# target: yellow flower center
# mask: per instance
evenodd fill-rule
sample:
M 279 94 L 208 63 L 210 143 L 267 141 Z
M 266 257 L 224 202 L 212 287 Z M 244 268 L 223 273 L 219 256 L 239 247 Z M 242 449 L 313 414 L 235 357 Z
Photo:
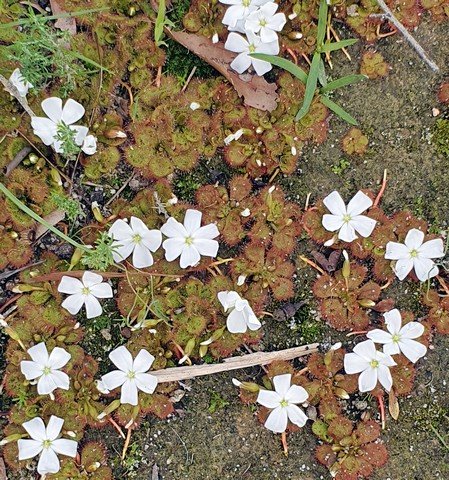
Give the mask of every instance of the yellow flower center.
M 42 444 L 43 448 L 46 449 L 50 448 L 52 444 L 52 441 L 50 440 L 44 440 Z
M 51 368 L 47 366 L 45 367 L 44 367 L 43 371 L 43 375 L 47 375 L 51 373 Z
M 130 371 L 127 373 L 127 377 L 130 379 L 134 379 L 136 377 L 136 373 L 134 371 Z
M 287 407 L 289 404 L 287 400 L 283 399 L 280 403 L 280 406 L 283 407 Z
M 349 223 L 347 222 L 351 221 L 351 216 L 349 214 L 345 214 L 344 216 L 343 214 L 343 220 L 345 223 Z
M 415 258 L 418 257 L 418 251 L 415 249 L 414 249 L 410 251 L 410 256 L 411 258 Z
M 400 336 L 399 334 L 395 334 L 393 335 L 392 336 L 392 341 L 396 343 L 400 341 Z
M 132 241 L 136 244 L 140 244 L 142 240 L 142 238 L 139 234 L 135 234 L 134 236 L 133 234 Z
M 185 238 L 185 243 L 189 246 L 191 246 L 193 243 L 193 238 L 190 236 Z
M 373 360 L 370 362 L 370 366 L 373 368 L 378 368 L 379 364 L 379 361 L 375 360 Z
M 88 296 L 86 295 L 90 295 L 90 293 L 91 293 L 89 288 L 87 287 L 83 287 L 82 291 L 81 292 L 82 294 Z
M 265 27 L 267 25 L 267 21 L 264 19 L 260 19 L 259 23 L 261 27 Z

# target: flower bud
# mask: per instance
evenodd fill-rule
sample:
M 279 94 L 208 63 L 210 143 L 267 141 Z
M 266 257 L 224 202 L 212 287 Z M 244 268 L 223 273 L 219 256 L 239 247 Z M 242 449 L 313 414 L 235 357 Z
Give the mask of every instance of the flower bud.
M 358 300 L 359 305 L 366 308 L 370 308 L 376 305 L 377 304 L 373 301 L 369 299 L 360 299 L 362 300 Z
M 109 139 L 124 138 L 122 139 L 127 138 L 127 136 L 125 132 L 117 127 L 114 127 L 104 132 L 104 136 Z
M 53 167 L 50 171 L 50 175 L 51 179 L 56 185 L 61 186 L 63 185 L 63 183 L 60 175 L 58 171 L 54 168 Z
M 93 214 L 95 218 L 98 222 L 102 223 L 104 222 L 104 218 L 99 207 L 98 203 L 95 200 L 91 205 L 91 209 Z
M 343 255 L 345 259 L 343 265 L 342 272 L 343 278 L 348 279 L 350 275 L 350 264 L 349 257 L 346 251 L 347 250 L 343 250 Z
M 287 35 L 290 40 L 300 40 L 303 36 L 304 35 L 300 32 L 292 31 L 287 34 L 289 35 Z

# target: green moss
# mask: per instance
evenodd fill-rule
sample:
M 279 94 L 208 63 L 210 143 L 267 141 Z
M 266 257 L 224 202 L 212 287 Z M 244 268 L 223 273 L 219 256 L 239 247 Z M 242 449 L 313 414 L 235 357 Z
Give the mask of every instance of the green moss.
M 208 409 L 209 413 L 214 413 L 218 410 L 220 410 L 226 407 L 226 406 L 230 404 L 216 392 L 212 392 L 211 394 L 210 401 Z
M 431 141 L 436 148 L 439 153 L 446 156 L 449 156 L 449 120 L 445 119 L 440 119 L 436 121 L 436 122 L 432 130 L 432 134 Z
M 187 201 L 193 201 L 196 190 L 202 185 L 200 177 L 197 172 L 190 172 L 181 174 L 175 179 L 174 184 L 175 194 L 181 198 Z

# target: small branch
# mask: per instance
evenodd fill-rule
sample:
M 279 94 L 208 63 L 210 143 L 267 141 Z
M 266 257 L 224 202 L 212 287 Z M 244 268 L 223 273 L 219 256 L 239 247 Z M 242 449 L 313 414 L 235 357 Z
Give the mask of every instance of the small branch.
M 30 117 L 36 116 L 33 111 L 29 106 L 27 101 L 25 97 L 22 97 L 16 87 L 7 79 L 4 76 L 0 75 L 0 81 L 3 85 L 5 90 L 17 100 Z
M 389 21 L 398 29 L 408 42 L 416 51 L 421 58 L 429 67 L 433 72 L 439 72 L 440 70 L 438 66 L 429 58 L 424 50 L 421 46 L 408 31 L 402 24 L 402 23 L 398 21 L 389 8 L 385 3 L 384 0 L 377 0 L 378 5 L 382 9 L 384 13 L 384 17 Z
M 12 161 L 8 163 L 8 164 L 4 169 L 5 177 L 8 177 L 11 173 L 27 156 L 32 150 L 31 146 L 26 146 L 20 150 L 14 157 Z
M 150 373 L 158 378 L 159 383 L 181 381 L 197 377 L 202 376 L 256 366 L 269 364 L 275 361 L 285 361 L 314 353 L 318 351 L 318 343 L 311 344 L 273 352 L 259 352 L 242 356 L 228 358 L 219 364 L 209 364 L 180 367 L 176 367 L 153 371 Z

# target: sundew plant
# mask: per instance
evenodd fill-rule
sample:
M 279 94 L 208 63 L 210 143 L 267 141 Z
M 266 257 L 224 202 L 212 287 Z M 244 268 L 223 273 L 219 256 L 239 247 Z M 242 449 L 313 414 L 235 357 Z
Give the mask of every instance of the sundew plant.
M 449 114 L 448 85 L 436 75 L 445 52 L 449 7 L 443 2 L 353 2 L 242 0 L 150 2 L 92 0 L 49 2 L 0 2 L 0 284 L 2 397 L 0 477 L 18 478 L 105 480 L 132 478 L 210 480 L 218 478 L 315 478 L 343 480 L 427 478 L 432 458 L 432 478 L 448 478 L 447 455 L 447 335 L 449 331 L 448 212 L 444 121 Z M 430 52 L 413 37 L 417 28 L 421 38 L 436 35 Z M 421 445 L 413 459 L 409 455 L 415 440 Z

